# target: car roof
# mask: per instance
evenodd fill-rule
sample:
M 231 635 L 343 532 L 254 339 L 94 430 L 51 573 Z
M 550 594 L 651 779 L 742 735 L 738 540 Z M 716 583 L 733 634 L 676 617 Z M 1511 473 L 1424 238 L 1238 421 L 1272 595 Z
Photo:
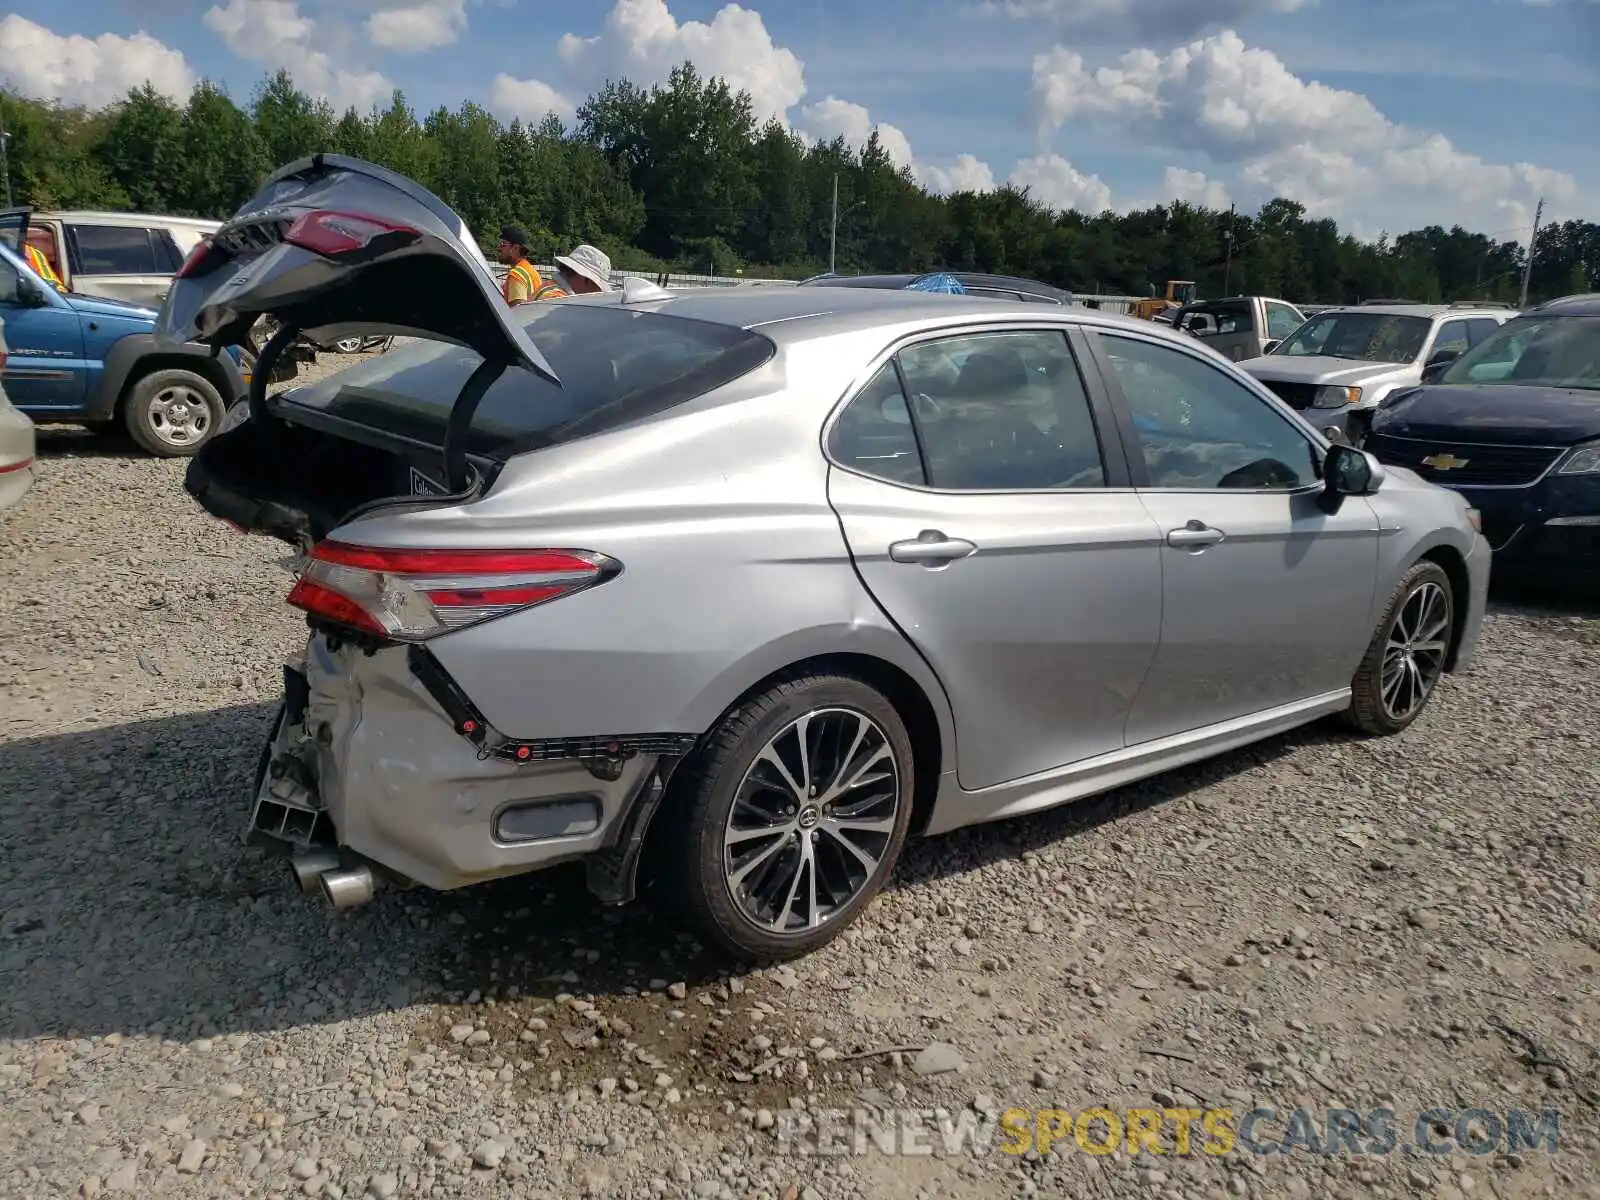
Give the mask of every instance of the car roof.
M 852 276 L 824 275 L 811 277 L 800 282 L 805 286 L 849 287 L 862 288 L 902 288 L 917 280 L 938 275 L 948 275 L 968 286 L 1030 292 L 1069 301 L 1073 293 L 1044 282 L 1024 277 L 965 271 L 931 271 L 918 273 L 900 273 L 866 274 Z
M 670 299 L 642 302 L 637 306 L 647 311 L 752 330 L 781 343 L 803 341 L 882 326 L 925 325 L 930 330 L 971 321 L 1025 321 L 1031 323 L 1073 323 L 1156 336 L 1193 349 L 1196 340 L 1149 321 L 1079 306 L 1045 306 L 1036 303 L 897 290 L 863 288 L 758 286 L 751 287 L 682 289 L 670 291 Z M 622 305 L 622 293 L 614 291 L 562 299 L 562 304 Z
M 910 283 L 924 276 L 913 273 L 888 273 L 886 274 L 864 274 L 849 276 L 826 274 L 810 277 L 801 281 L 798 286 L 813 286 L 879 288 L 895 287 Z
M 1544 315 L 1600 316 L 1600 293 L 1588 293 L 1568 296 L 1548 301 L 1524 312 Z
M 1440 304 L 1369 304 L 1336 306 L 1314 314 L 1320 316 L 1332 313 L 1361 312 L 1385 316 L 1412 316 L 1430 319 L 1446 315 L 1454 317 L 1491 317 L 1515 315 L 1515 310 L 1502 307 Z

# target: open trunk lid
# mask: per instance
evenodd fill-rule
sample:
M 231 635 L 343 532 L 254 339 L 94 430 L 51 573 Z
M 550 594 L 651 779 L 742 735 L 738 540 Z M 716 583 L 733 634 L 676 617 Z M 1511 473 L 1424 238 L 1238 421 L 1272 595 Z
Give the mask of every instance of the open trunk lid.
M 218 347 L 243 342 L 251 325 L 264 314 L 323 345 L 345 337 L 398 334 L 447 341 L 468 347 L 499 366 L 523 366 L 559 385 L 557 377 L 502 298 L 487 263 L 462 220 L 437 197 L 408 178 L 371 163 L 339 155 L 319 154 L 283 167 L 205 243 L 198 245 L 178 274 L 156 321 L 157 337 L 175 342 L 197 341 Z
M 0 211 L 0 241 L 20 257 L 23 253 L 32 209 L 27 207 L 15 207 Z

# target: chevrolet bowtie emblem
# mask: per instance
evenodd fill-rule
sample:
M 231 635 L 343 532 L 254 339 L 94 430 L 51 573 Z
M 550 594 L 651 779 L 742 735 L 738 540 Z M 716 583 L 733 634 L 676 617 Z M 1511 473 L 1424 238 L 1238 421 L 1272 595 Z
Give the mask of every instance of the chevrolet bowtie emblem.
M 1447 471 L 1467 466 L 1470 460 L 1457 457 L 1449 453 L 1438 453 L 1426 457 L 1421 460 L 1423 464 L 1439 471 Z

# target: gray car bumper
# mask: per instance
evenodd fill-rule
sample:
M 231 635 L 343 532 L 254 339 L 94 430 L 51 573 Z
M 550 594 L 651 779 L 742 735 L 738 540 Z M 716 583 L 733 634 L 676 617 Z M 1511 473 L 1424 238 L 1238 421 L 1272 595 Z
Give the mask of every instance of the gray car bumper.
M 356 856 L 402 879 L 441 891 L 599 855 L 614 848 L 630 831 L 627 819 L 652 789 L 661 757 L 641 754 L 621 763 L 614 778 L 603 778 L 578 759 L 517 763 L 482 755 L 459 731 L 408 667 L 405 651 L 392 649 L 369 656 L 349 645 L 333 651 L 322 636 L 313 636 L 303 657 L 290 664 L 289 679 L 303 679 L 303 701 L 287 700 L 268 749 L 254 799 L 250 834 L 280 842 L 293 851 L 329 850 Z

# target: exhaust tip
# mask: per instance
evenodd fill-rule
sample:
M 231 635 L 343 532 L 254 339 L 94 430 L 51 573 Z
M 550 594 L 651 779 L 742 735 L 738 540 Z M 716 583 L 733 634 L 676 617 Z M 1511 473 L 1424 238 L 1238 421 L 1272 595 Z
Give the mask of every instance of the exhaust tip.
M 290 858 L 290 868 L 297 887 L 306 894 L 315 895 L 321 890 L 320 879 L 323 874 L 339 868 L 342 862 L 336 853 L 324 851 L 315 851 Z
M 352 867 L 325 871 L 319 877 L 320 889 L 325 899 L 334 909 L 350 909 L 364 904 L 372 899 L 375 891 L 375 879 L 371 870 L 363 864 Z

